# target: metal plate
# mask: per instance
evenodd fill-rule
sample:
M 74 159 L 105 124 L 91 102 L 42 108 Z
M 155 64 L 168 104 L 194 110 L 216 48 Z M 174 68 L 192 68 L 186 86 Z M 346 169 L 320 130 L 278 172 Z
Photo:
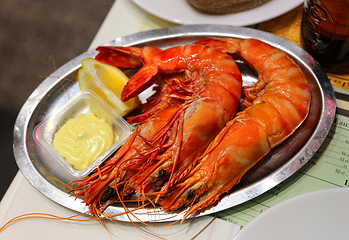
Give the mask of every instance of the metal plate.
M 117 39 L 104 45 L 136 46 L 151 45 L 163 48 L 190 43 L 200 38 L 210 36 L 244 38 L 256 38 L 264 41 L 288 53 L 302 68 L 311 87 L 312 98 L 309 116 L 306 120 L 293 135 L 264 158 L 244 176 L 240 183 L 233 188 L 231 192 L 223 197 L 216 206 L 200 214 L 200 216 L 227 209 L 256 197 L 270 189 L 289 177 L 305 164 L 315 153 L 320 147 L 327 135 L 334 120 L 336 107 L 334 92 L 329 80 L 323 70 L 312 57 L 299 47 L 284 39 L 268 33 L 249 28 L 215 25 L 187 25 L 138 33 Z M 16 161 L 20 170 L 30 183 L 40 192 L 58 204 L 79 212 L 85 212 L 89 209 L 83 204 L 81 199 L 72 198 L 65 189 L 65 184 L 76 179 L 63 171 L 61 165 L 47 164 L 47 156 L 34 141 L 32 135 L 35 126 L 65 103 L 68 99 L 79 91 L 77 80 L 77 72 L 81 65 L 81 61 L 86 58 L 95 56 L 97 52 L 92 50 L 82 54 L 64 65 L 52 74 L 41 83 L 26 101 L 19 114 L 14 127 L 14 152 Z M 131 216 L 132 221 L 164 221 L 181 219 L 182 214 L 167 214 L 158 209 L 152 210 L 143 209 L 138 211 L 138 220 Z M 250 84 L 251 79 L 255 82 L 255 74 L 243 64 L 239 62 L 243 76 L 244 84 Z M 108 214 L 118 214 L 124 211 L 122 207 L 112 206 L 107 209 Z M 121 215 L 116 218 L 125 221 L 131 221 L 127 216 Z M 149 92 L 145 91 L 139 98 L 144 99 Z M 75 83 L 64 79 L 75 80 Z

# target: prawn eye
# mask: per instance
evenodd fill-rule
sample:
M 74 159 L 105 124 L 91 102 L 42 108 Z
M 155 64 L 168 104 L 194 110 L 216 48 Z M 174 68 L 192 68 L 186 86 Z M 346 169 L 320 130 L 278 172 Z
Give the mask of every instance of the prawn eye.
M 109 187 L 104 193 L 106 197 L 110 197 L 114 195 L 115 195 L 115 191 L 114 188 Z
M 159 171 L 158 174 L 158 178 L 161 180 L 165 178 L 167 173 L 166 170 L 163 169 Z
M 189 190 L 187 193 L 187 198 L 190 199 L 194 197 L 194 191 L 193 190 Z

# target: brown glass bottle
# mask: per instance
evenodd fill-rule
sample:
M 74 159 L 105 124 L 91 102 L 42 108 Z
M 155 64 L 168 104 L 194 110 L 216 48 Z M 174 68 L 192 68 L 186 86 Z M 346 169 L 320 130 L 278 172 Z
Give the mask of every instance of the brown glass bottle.
M 336 73 L 349 73 L 349 0 L 305 0 L 301 28 L 301 43 L 303 48 L 315 58 L 326 71 Z

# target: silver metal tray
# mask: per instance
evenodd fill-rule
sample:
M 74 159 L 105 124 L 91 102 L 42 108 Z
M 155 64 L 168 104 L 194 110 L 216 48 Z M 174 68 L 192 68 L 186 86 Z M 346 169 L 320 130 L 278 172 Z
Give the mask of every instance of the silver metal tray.
M 248 28 L 216 25 L 187 25 L 138 33 L 117 39 L 104 45 L 136 46 L 151 45 L 163 48 L 190 43 L 200 38 L 210 36 L 244 38 L 256 38 L 264 41 L 288 53 L 302 68 L 311 87 L 312 97 L 310 112 L 308 118 L 293 135 L 264 158 L 244 176 L 240 183 L 221 199 L 216 206 L 198 215 L 200 216 L 227 209 L 256 197 L 270 189 L 289 177 L 305 164 L 317 151 L 325 139 L 334 120 L 336 107 L 334 92 L 329 80 L 323 70 L 313 58 L 299 47 L 284 39 L 268 33 Z M 14 152 L 16 161 L 20 170 L 27 179 L 36 189 L 56 203 L 79 212 L 85 212 L 89 209 L 83 204 L 81 199 L 76 199 L 70 196 L 64 187 L 67 183 L 75 179 L 64 171 L 60 165 L 48 164 L 46 155 L 32 138 L 34 127 L 64 104 L 71 97 L 79 91 L 77 80 L 77 72 L 81 65 L 82 60 L 89 57 L 94 57 L 97 53 L 94 49 L 80 55 L 67 63 L 54 72 L 39 85 L 24 104 L 17 118 L 14 129 Z M 164 221 L 181 219 L 183 214 L 167 214 L 158 209 L 142 209 L 137 212 L 138 220 L 131 216 L 132 221 Z M 241 69 L 245 85 L 257 80 L 255 74 L 241 62 L 237 64 Z M 110 214 L 117 214 L 125 211 L 119 206 L 111 206 L 106 210 Z M 125 221 L 131 221 L 127 216 L 121 215 L 116 218 Z M 144 99 L 148 93 L 141 94 L 140 99 Z M 76 82 L 67 81 L 67 78 Z

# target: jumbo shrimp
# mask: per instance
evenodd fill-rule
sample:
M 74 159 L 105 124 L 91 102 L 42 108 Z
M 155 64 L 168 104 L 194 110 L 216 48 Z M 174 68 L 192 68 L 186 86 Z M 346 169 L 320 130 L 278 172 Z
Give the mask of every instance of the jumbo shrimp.
M 225 125 L 236 111 L 240 101 L 242 85 L 242 78 L 239 70 L 233 58 L 227 54 L 214 48 L 201 45 L 176 46 L 159 52 L 137 64 L 146 64 L 129 80 L 122 93 L 122 100 L 126 101 L 159 80 L 161 91 L 159 95 L 162 100 L 158 102 L 158 98 L 151 98 L 150 106 L 140 117 L 136 116 L 133 120 L 140 121 L 140 124 L 132 135 L 115 156 L 104 165 L 99 167 L 90 177 L 74 182 L 75 186 L 73 190 L 79 191 L 76 196 L 85 197 L 84 201 L 90 208 L 93 215 L 97 216 L 102 213 L 105 208 L 115 202 L 122 202 L 127 195 L 136 192 L 139 198 L 152 200 L 157 199 L 166 194 L 169 188 L 184 178 L 195 165 L 198 157 Z M 121 51 L 128 52 L 127 48 Z M 134 52 L 132 48 L 130 52 Z
M 204 40 L 206 45 L 219 45 L 228 41 L 237 44 L 236 52 L 258 72 L 259 78 L 258 82 L 252 86 L 245 87 L 243 91 L 246 98 L 244 104 L 246 108 L 237 114 L 215 138 L 200 159 L 198 164 L 185 179 L 171 188 L 167 197 L 160 202 L 164 211 L 171 211 L 188 206 L 185 218 L 210 206 L 239 182 L 243 175 L 275 147 L 289 137 L 302 123 L 308 115 L 311 98 L 310 88 L 300 67 L 284 52 L 264 42 L 254 39 L 241 40 L 237 39 L 223 39 L 213 38 Z

